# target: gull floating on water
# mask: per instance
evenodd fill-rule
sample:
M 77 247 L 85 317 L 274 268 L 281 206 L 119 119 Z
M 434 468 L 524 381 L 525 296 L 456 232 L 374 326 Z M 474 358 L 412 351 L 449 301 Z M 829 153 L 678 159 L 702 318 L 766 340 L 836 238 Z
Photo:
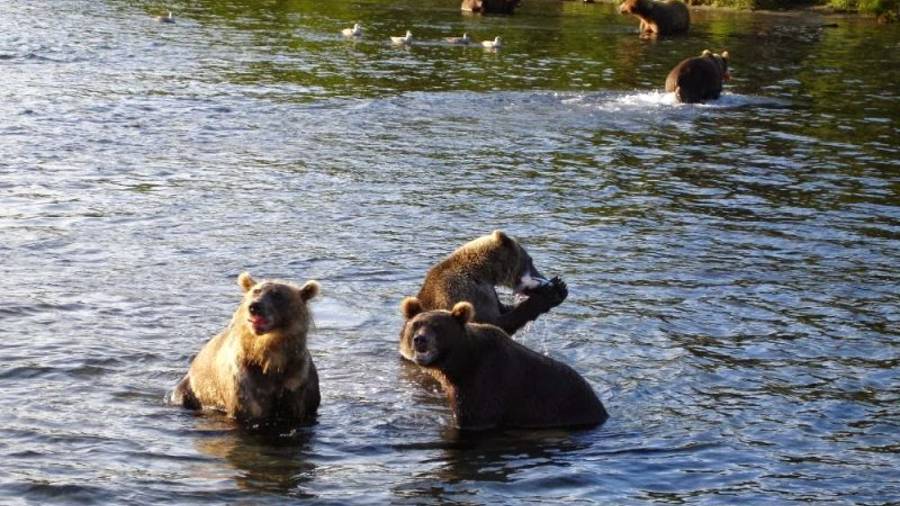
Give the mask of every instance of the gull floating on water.
M 362 37 L 362 29 L 359 23 L 355 23 L 352 28 L 344 28 L 342 31 L 343 36 L 348 37 Z
M 164 16 L 157 16 L 156 20 L 159 22 L 168 23 L 174 23 L 175 21 L 171 11 L 168 11 L 166 15 Z
M 400 45 L 407 45 L 411 44 L 413 37 L 411 31 L 407 30 L 406 35 L 401 37 L 402 36 L 391 36 L 391 40 L 393 44 Z
M 493 41 L 487 40 L 482 42 L 482 46 L 489 49 L 494 49 L 502 47 L 501 37 L 497 35 Z
M 462 37 L 450 37 L 444 38 L 449 44 L 460 45 L 468 45 L 471 41 L 467 33 L 463 33 Z

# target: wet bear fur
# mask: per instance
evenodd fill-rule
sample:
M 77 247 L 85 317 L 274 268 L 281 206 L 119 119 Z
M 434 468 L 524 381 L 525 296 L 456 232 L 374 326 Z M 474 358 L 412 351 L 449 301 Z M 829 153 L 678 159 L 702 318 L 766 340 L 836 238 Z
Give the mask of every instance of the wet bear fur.
M 721 93 L 724 81 L 730 79 L 728 68 L 728 52 L 724 51 L 721 55 L 704 50 L 701 56 L 688 58 L 682 61 L 671 70 L 667 77 L 665 86 L 666 92 L 675 92 L 678 102 L 695 103 L 719 98 Z
M 479 430 L 495 428 L 536 428 L 593 426 L 603 423 L 608 417 L 606 410 L 587 381 L 567 365 L 535 352 L 513 340 L 501 329 L 493 325 L 472 323 L 475 308 L 467 302 L 457 303 L 452 310 L 424 311 L 422 303 L 416 298 L 408 297 L 401 303 L 401 311 L 406 320 L 402 338 L 413 351 L 412 360 L 442 384 L 457 424 L 462 429 Z
M 307 302 L 319 293 L 319 283 L 310 280 L 301 287 L 282 281 L 265 281 L 258 283 L 246 272 L 238 276 L 238 284 L 244 292 L 243 299 L 227 328 L 207 342 L 192 361 L 188 372 L 175 389 L 171 398 L 173 403 L 192 409 L 217 409 L 240 421 L 251 425 L 286 422 L 305 422 L 314 420 L 320 401 L 317 371 L 307 348 L 307 336 L 311 321 Z
M 493 13 L 504 14 L 512 14 L 520 2 L 520 0 L 463 0 L 461 6 L 461 10 L 471 12 L 493 14 Z
M 642 36 L 653 35 L 669 35 L 687 32 L 690 25 L 690 17 L 688 8 L 683 2 L 676 0 L 657 1 L 653 0 L 625 0 L 619 5 L 620 14 L 629 14 L 637 16 L 640 20 L 640 32 Z
M 442 261 L 430 269 L 417 296 L 425 310 L 443 309 L 450 310 L 457 302 L 468 301 L 475 307 L 475 322 L 495 324 L 511 335 L 537 317 L 562 303 L 568 295 L 567 285 L 557 278 L 547 281 L 534 266 L 532 259 L 518 242 L 501 231 L 495 231 L 491 234 L 466 243 Z M 514 305 L 501 304 L 495 286 L 504 286 L 529 297 Z M 408 360 L 411 356 L 411 351 L 401 343 L 400 353 Z

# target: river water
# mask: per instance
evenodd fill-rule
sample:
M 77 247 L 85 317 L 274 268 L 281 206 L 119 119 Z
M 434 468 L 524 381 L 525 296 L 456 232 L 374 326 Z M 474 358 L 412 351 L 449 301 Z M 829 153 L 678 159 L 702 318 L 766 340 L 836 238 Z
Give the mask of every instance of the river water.
M 0 247 L 3 269 L 0 287 L 0 504 L 283 504 L 294 499 L 333 504 L 687 503 L 692 504 L 890 503 L 900 501 L 900 277 L 900 29 L 860 20 L 695 10 L 690 36 L 654 41 L 638 39 L 636 20 L 617 15 L 612 5 L 531 0 L 513 17 L 464 16 L 450 0 L 263 1 L 0 0 Z M 612 416 L 600 429 L 461 434 L 453 428 L 444 398 L 396 354 L 400 299 L 416 292 L 427 268 L 462 243 L 498 228 L 520 238 L 542 271 L 568 281 L 570 298 L 516 337 L 524 344 L 574 366 L 594 386 Z M 276 434 L 242 431 L 218 415 L 195 415 L 163 401 L 202 344 L 226 324 L 240 297 L 234 278 L 242 269 L 261 277 L 321 281 L 310 348 L 320 373 L 323 401 L 316 426 Z M 698 106 L 675 105 L 662 89 L 666 74 L 679 60 L 707 48 L 731 52 L 733 78 L 720 101 Z M 507 46 L 497 52 L 445 45 L 441 38 L 466 32 L 478 41 L 501 35 Z M 385 41 L 410 29 L 420 43 L 395 49 Z M 355 22 L 363 23 L 366 37 L 351 43 L 338 33 Z M 168 7 L 174 11 L 174 25 L 153 20 Z

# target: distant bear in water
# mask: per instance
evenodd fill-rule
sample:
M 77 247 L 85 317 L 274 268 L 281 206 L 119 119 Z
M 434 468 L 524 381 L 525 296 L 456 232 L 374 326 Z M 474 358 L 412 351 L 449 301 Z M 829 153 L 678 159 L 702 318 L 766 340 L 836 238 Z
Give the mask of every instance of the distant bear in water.
M 728 52 L 724 50 L 721 55 L 704 50 L 701 56 L 688 58 L 684 60 L 671 70 L 666 79 L 665 88 L 666 92 L 675 92 L 678 102 L 693 103 L 719 98 L 723 87 L 723 82 L 731 79 L 728 70 Z
M 520 0 L 463 0 L 461 6 L 461 10 L 465 11 L 485 13 L 489 14 L 493 13 L 508 14 L 512 14 L 520 2 Z
M 211 408 L 220 410 L 242 422 L 253 424 L 280 421 L 306 422 L 315 418 L 320 399 L 317 371 L 305 344 L 311 320 L 307 302 L 319 292 L 319 283 L 310 280 L 301 287 L 278 281 L 255 282 L 247 272 L 238 276 L 238 283 L 244 293 L 243 299 L 227 328 L 207 342 L 192 362 L 188 373 L 177 386 L 171 397 L 173 403 L 192 409 Z
M 687 32 L 690 24 L 690 17 L 688 8 L 683 2 L 676 0 L 657 1 L 653 0 L 624 0 L 619 7 L 620 13 L 636 15 L 640 20 L 640 32 L 642 36 L 663 35 L 669 35 Z
M 535 267 L 530 256 L 516 240 L 501 231 L 495 231 L 491 234 L 478 238 L 463 245 L 442 261 L 430 269 L 417 296 L 425 310 L 440 309 L 451 309 L 458 302 L 467 301 L 473 304 L 475 311 L 474 318 L 476 322 L 494 324 L 511 334 L 563 302 L 569 293 L 566 284 L 557 278 L 546 280 Z M 495 286 L 506 286 L 529 298 L 513 306 L 501 304 Z M 400 352 L 407 359 L 411 358 L 411 350 L 404 348 L 402 340 Z
M 452 311 L 440 310 L 423 312 L 422 302 L 409 296 L 401 303 L 401 311 L 406 320 L 402 334 L 404 346 L 412 350 L 412 360 L 440 382 L 447 396 L 457 424 L 460 428 L 476 430 L 501 427 L 514 428 L 539 428 L 598 425 L 606 421 L 608 414 L 588 382 L 569 366 L 533 351 L 511 339 L 504 331 L 494 325 L 470 323 L 476 310 L 466 301 L 453 306 Z

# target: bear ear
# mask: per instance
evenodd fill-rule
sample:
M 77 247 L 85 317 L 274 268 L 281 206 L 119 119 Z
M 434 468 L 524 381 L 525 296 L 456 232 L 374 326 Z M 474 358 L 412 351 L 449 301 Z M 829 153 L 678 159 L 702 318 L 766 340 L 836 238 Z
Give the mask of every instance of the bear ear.
M 710 56 L 713 53 L 708 49 L 704 49 L 702 53 L 701 54 L 702 57 Z
M 420 300 L 414 297 L 407 297 L 402 300 L 400 308 L 401 309 L 401 313 L 407 320 L 412 318 L 421 313 L 423 309 Z
M 451 314 L 462 326 L 472 321 L 475 311 L 473 306 L 471 303 L 463 301 L 454 305 Z
M 729 58 L 729 54 L 727 50 L 726 50 L 722 52 L 721 55 L 722 58 L 727 60 Z
M 504 232 L 500 230 L 496 230 L 492 233 L 492 237 L 503 246 L 510 246 L 514 244 L 514 240 L 510 237 Z
M 299 290 L 301 299 L 305 302 L 311 299 L 320 293 L 320 285 L 317 281 L 311 280 L 305 283 Z
M 250 288 L 254 286 L 256 283 L 248 272 L 243 272 L 238 276 L 237 281 L 238 285 L 241 287 L 243 292 L 247 292 Z

